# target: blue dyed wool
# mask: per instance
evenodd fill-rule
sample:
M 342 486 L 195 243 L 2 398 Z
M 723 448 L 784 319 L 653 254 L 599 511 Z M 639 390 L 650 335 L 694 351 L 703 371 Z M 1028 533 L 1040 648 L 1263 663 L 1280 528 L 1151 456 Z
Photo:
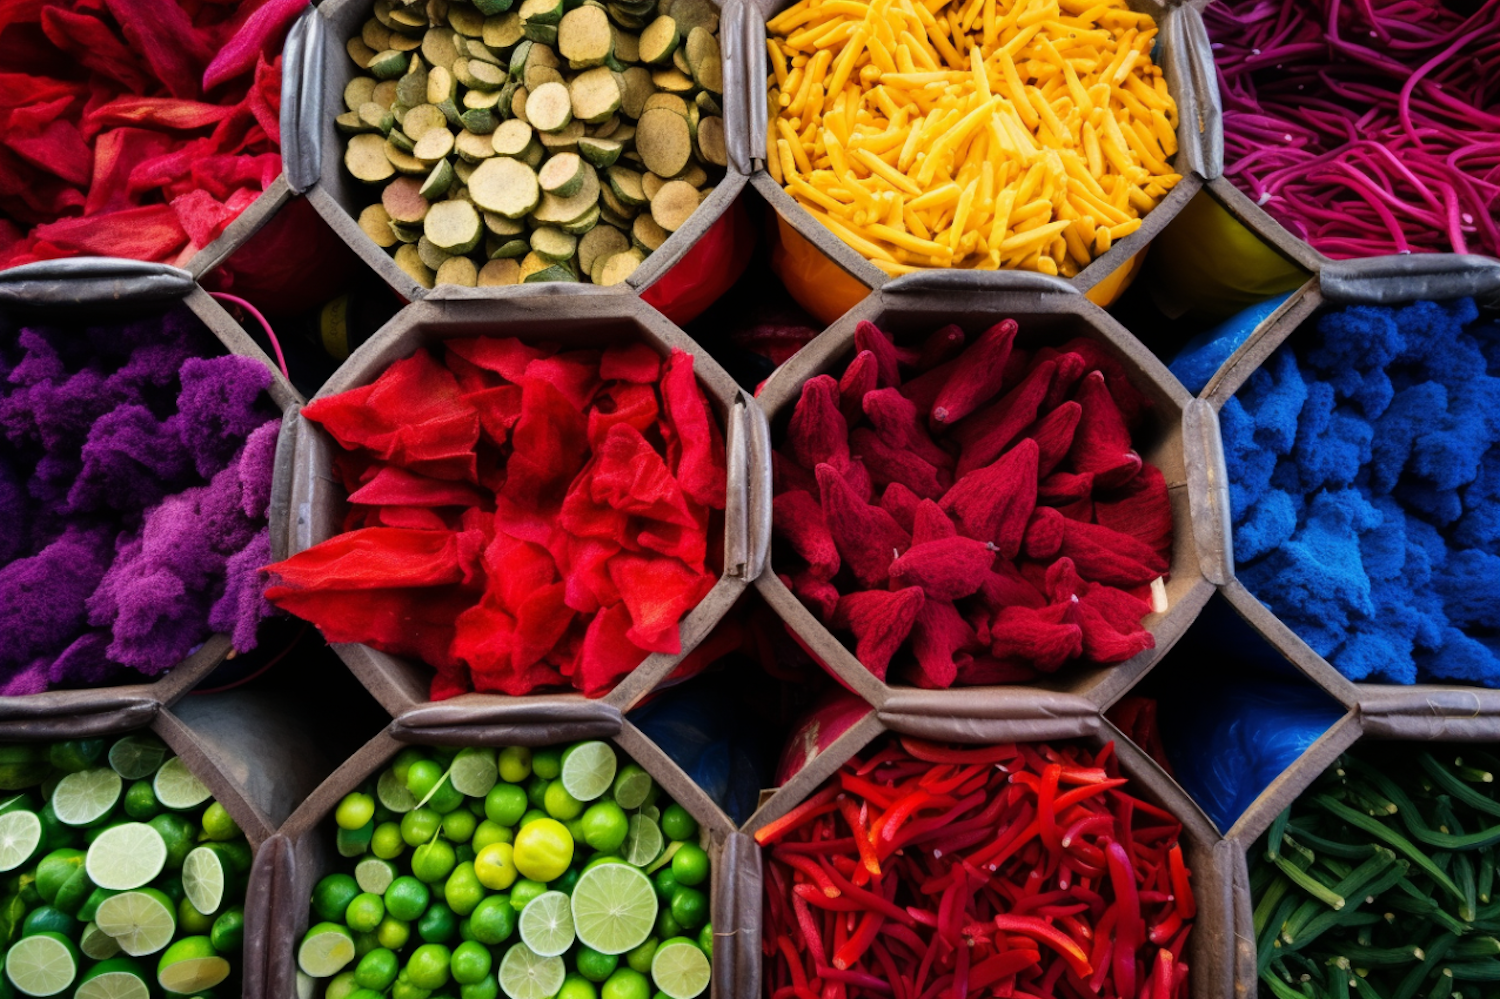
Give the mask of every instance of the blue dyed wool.
M 1500 323 L 1480 319 L 1472 299 L 1445 303 L 1421 302 L 1399 308 L 1357 306 L 1322 314 L 1313 330 L 1296 334 L 1224 405 L 1221 415 L 1233 513 L 1235 555 L 1241 581 L 1316 650 L 1351 680 L 1406 683 L 1454 681 L 1500 687 Z

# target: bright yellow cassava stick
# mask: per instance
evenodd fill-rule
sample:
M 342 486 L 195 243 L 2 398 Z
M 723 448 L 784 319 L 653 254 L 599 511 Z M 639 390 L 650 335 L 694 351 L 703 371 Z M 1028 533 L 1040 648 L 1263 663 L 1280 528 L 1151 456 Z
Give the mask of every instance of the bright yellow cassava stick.
M 1071 277 L 1130 232 L 1181 178 L 1167 162 L 1176 152 L 1177 110 L 1150 52 L 1158 30 L 1150 17 L 1114 0 L 800 0 L 769 20 L 770 172 L 789 194 L 871 262 L 892 275 L 929 267 L 1022 268 Z

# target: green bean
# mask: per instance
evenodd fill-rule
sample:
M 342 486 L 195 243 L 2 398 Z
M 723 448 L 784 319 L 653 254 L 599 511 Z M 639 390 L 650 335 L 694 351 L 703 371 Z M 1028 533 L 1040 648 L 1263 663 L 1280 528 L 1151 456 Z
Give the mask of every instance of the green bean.
M 1292 883 L 1278 872 L 1276 879 L 1260 897 L 1253 912 L 1253 926 L 1255 935 L 1258 939 L 1266 928 L 1267 922 L 1290 888 Z
M 1460 901 L 1464 899 L 1456 884 L 1430 858 L 1404 837 L 1368 816 L 1359 813 L 1325 795 L 1317 795 L 1312 801 L 1352 825 L 1381 839 L 1401 853 L 1426 872 L 1446 891 Z
M 1295 897 L 1284 898 L 1277 908 L 1272 918 L 1265 927 L 1265 931 L 1257 940 L 1257 949 L 1258 971 L 1263 974 L 1271 959 L 1275 956 L 1282 947 L 1278 937 L 1281 928 L 1299 902 Z
M 1341 957 L 1328 960 L 1329 970 L 1328 976 L 1330 984 L 1329 992 L 1332 999 L 1349 999 L 1350 995 L 1351 971 L 1348 959 Z
M 1344 912 L 1327 911 L 1312 919 L 1304 928 L 1296 939 L 1290 942 L 1289 946 L 1299 949 L 1304 948 L 1324 932 L 1336 926 L 1347 924 L 1348 918 Z M 1409 868 L 1407 861 L 1398 861 L 1366 889 L 1367 896 L 1355 900 L 1354 909 L 1364 904 L 1366 899 L 1378 897 L 1393 886 L 1403 881 Z
M 1465 836 L 1447 834 L 1433 830 L 1422 820 L 1420 813 L 1405 794 L 1383 775 L 1366 769 L 1360 764 L 1361 773 L 1382 786 L 1382 790 L 1398 805 L 1397 812 L 1413 837 L 1429 845 L 1449 850 L 1462 850 L 1475 849 L 1500 843 L 1500 824 Z
M 1314 834 L 1304 827 L 1294 824 L 1288 826 L 1287 835 L 1317 852 L 1350 859 L 1361 859 L 1369 856 L 1380 847 L 1374 844 L 1360 844 L 1342 843 Z
M 1469 981 L 1500 982 L 1500 962 L 1495 961 L 1451 962 L 1445 969 L 1450 972 L 1455 980 Z
M 1352 871 L 1331 890 L 1342 899 L 1363 897 L 1364 890 L 1396 861 L 1394 852 L 1376 846 L 1377 854 Z M 1299 907 L 1283 928 L 1283 938 L 1288 941 L 1294 941 L 1304 926 L 1322 910 L 1317 901 L 1309 901 Z
M 1451 970 L 1445 967 L 1437 977 L 1436 984 L 1427 994 L 1426 999 L 1446 999 L 1451 993 L 1454 980 Z
M 1420 764 L 1436 783 L 1455 798 L 1472 808 L 1491 815 L 1500 816 L 1500 803 L 1492 799 L 1470 786 L 1447 769 L 1429 752 L 1421 752 L 1417 757 Z
M 1485 851 L 1481 858 L 1478 879 L 1478 897 L 1481 902 L 1486 903 L 1490 902 L 1493 887 L 1495 871 L 1495 862 L 1493 852 Z
M 1291 818 L 1291 807 L 1289 806 L 1275 818 L 1268 833 L 1267 844 L 1267 853 L 1268 859 L 1274 859 L 1279 855 L 1285 829 Z
M 1456 960 L 1475 960 L 1487 957 L 1500 956 L 1500 940 L 1492 936 L 1479 936 L 1458 941 L 1452 952 L 1452 957 Z
M 1414 999 L 1418 988 L 1425 982 L 1431 979 L 1433 972 L 1460 941 L 1459 937 L 1453 934 L 1442 934 L 1426 948 L 1425 957 L 1421 964 L 1406 975 L 1397 989 L 1392 995 L 1392 999 Z
M 1272 858 L 1272 862 L 1276 864 L 1289 879 L 1299 887 L 1335 910 L 1341 910 L 1345 904 L 1344 897 L 1316 879 L 1312 874 L 1300 868 L 1287 857 L 1278 855 Z

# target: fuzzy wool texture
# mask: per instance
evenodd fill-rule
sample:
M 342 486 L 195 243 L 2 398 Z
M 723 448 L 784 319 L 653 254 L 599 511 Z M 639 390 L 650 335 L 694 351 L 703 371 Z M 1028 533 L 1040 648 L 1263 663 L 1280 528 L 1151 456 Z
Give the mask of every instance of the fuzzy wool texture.
M 128 323 L 77 328 L 35 326 L 0 330 L 0 523 L 0 635 L 0 696 L 106 684 L 159 675 L 173 667 L 215 632 L 229 632 L 240 652 L 255 648 L 258 622 L 273 611 L 264 598 L 260 568 L 271 561 L 266 520 L 279 413 L 266 395 L 271 372 L 251 358 L 214 354 L 221 349 L 191 313 L 181 308 L 162 316 Z
M 1481 316 L 1472 299 L 1418 303 L 1402 307 L 1350 307 L 1322 314 L 1314 329 L 1295 334 L 1224 406 L 1220 416 L 1230 483 L 1235 555 L 1242 582 L 1314 649 L 1351 680 L 1402 683 L 1450 681 L 1500 687 L 1500 322 Z

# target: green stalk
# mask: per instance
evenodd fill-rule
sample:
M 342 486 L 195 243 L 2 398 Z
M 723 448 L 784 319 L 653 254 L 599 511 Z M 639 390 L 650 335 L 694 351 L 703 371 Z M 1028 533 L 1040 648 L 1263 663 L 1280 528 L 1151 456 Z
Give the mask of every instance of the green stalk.
M 1355 811 L 1325 795 L 1318 795 L 1313 798 L 1313 802 L 1344 821 L 1380 839 L 1407 857 L 1420 868 L 1425 871 L 1447 892 L 1459 901 L 1463 901 L 1462 893 L 1454 882 L 1430 858 L 1407 839 L 1374 819 Z

